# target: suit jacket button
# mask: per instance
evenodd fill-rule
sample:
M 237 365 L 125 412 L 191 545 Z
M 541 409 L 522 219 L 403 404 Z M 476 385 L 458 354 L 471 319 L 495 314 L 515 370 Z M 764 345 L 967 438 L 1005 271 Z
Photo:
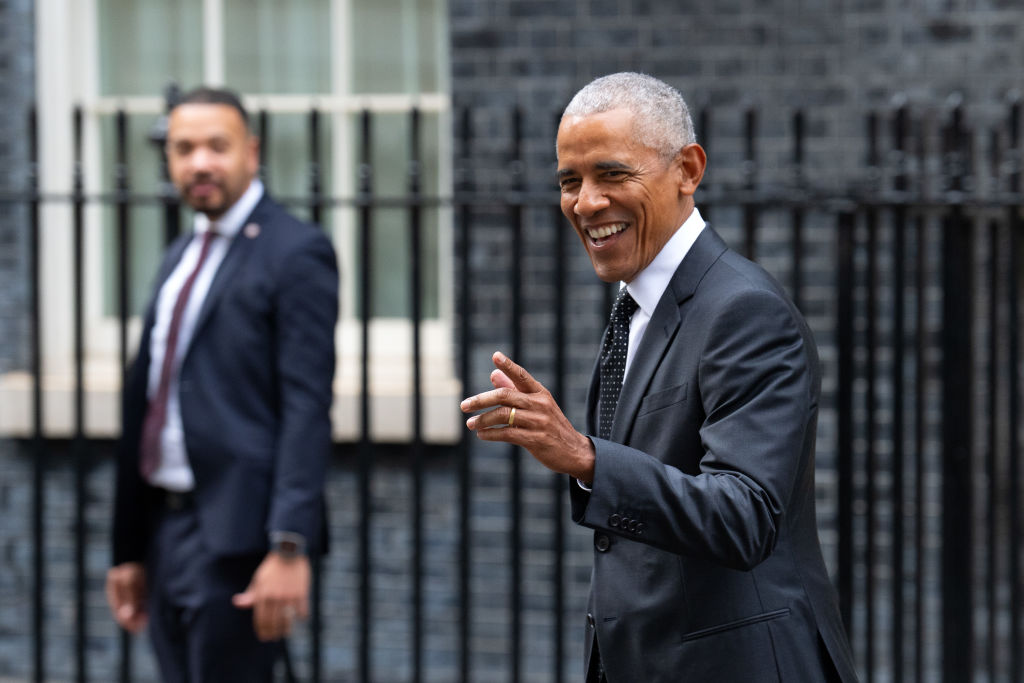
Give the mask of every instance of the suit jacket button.
M 612 514 L 609 518 L 609 523 L 608 521 L 610 527 L 615 528 L 619 527 L 621 521 L 621 517 L 617 514 Z
M 635 532 L 639 529 L 640 525 L 637 520 L 630 520 L 628 527 L 629 532 Z
M 591 629 L 595 627 L 595 619 L 592 613 L 588 613 L 586 617 L 587 623 L 588 628 L 592 628 Z
M 610 549 L 611 542 L 609 538 L 606 534 L 596 534 L 595 539 L 595 547 L 598 552 L 606 552 Z

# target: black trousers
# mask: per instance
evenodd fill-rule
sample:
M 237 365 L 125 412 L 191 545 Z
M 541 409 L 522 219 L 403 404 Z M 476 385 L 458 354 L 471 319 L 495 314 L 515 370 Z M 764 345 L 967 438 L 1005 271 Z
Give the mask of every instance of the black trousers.
M 211 554 L 201 541 L 196 510 L 188 504 L 171 507 L 166 505 L 156 512 L 155 531 L 147 564 L 149 634 L 164 683 L 208 683 L 230 681 L 271 682 L 275 662 L 281 650 L 281 642 L 263 643 L 256 638 L 250 610 L 236 609 L 231 602 L 232 595 L 245 589 L 263 557 L 220 558 Z

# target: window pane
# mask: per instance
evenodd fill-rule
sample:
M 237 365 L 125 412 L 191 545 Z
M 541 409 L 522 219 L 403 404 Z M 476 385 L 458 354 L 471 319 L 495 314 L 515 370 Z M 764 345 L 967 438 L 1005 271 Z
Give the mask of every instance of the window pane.
M 244 95 L 277 94 L 308 96 L 313 107 L 318 95 L 333 93 L 332 41 L 345 40 L 342 58 L 350 72 L 351 93 L 412 94 L 446 91 L 445 0 L 344 0 L 348 29 L 340 36 L 331 36 L 332 6 L 342 0 L 217 0 L 222 6 L 225 83 Z M 159 94 L 171 79 L 188 88 L 202 81 L 203 0 L 98 0 L 103 95 Z M 308 113 L 272 112 L 262 120 L 256 110 L 250 112 L 254 128 L 263 140 L 265 164 L 261 171 L 271 193 L 301 216 L 307 217 L 311 167 Z M 410 314 L 410 210 L 395 206 L 374 209 L 373 315 L 404 318 Z M 373 143 L 374 195 L 379 198 L 400 199 L 407 195 L 411 137 L 409 115 L 375 113 Z M 157 202 L 130 208 L 133 310 L 144 303 L 162 246 L 163 211 Z M 355 126 L 348 131 L 348 153 L 337 159 L 330 139 L 343 132 L 331 129 L 332 123 L 359 119 L 325 113 L 320 118 L 320 188 L 337 199 L 355 196 L 356 166 L 344 173 L 346 188 L 331 181 L 339 162 L 357 163 L 359 144 Z M 419 291 L 425 317 L 439 316 L 439 209 L 430 205 L 421 209 L 422 279 Z M 162 160 L 145 136 L 156 117 L 131 117 L 130 177 L 132 193 L 157 194 Z M 438 142 L 451 134 L 435 114 L 422 114 L 420 122 L 421 188 L 426 198 L 440 195 Z M 101 117 L 104 188 L 112 191 L 115 165 L 113 117 Z M 102 210 L 106 263 L 116 264 L 116 211 L 113 205 Z M 117 271 L 105 267 L 104 309 L 116 313 Z M 353 209 L 323 210 L 321 220 L 327 230 L 339 218 Z M 360 264 L 356 264 L 350 282 L 357 283 Z M 182 211 L 183 224 L 189 220 L 189 211 Z M 353 250 L 355 243 L 337 248 Z
M 441 76 L 446 65 L 442 55 L 445 37 L 441 30 L 444 5 L 443 0 L 352 0 L 349 36 L 352 90 L 356 93 L 398 93 L 409 94 L 440 91 L 443 86 Z
M 260 137 L 262 166 L 261 175 L 269 192 L 277 199 L 290 204 L 297 215 L 305 218 L 310 215 L 305 201 L 310 197 L 313 154 L 311 148 L 310 114 L 272 113 L 262 116 L 259 111 L 250 111 L 253 130 Z M 320 186 L 322 194 L 330 193 L 331 117 L 322 113 L 319 117 L 319 136 L 318 145 Z
M 329 93 L 331 89 L 330 0 L 301 0 L 289 2 L 278 0 L 224 0 L 226 82 L 234 89 L 251 94 L 269 93 L 282 94 Z
M 104 95 L 151 95 L 161 93 L 171 80 L 185 86 L 201 82 L 203 63 L 202 40 L 202 0 L 178 0 L 172 3 L 161 0 L 97 0 L 99 33 L 99 94 Z
M 373 244 L 372 283 L 373 315 L 385 317 L 408 317 L 411 312 L 411 208 L 377 208 L 373 213 Z M 376 200 L 407 198 L 409 190 L 409 161 L 411 157 L 411 116 L 407 114 L 378 114 L 373 117 L 372 139 L 373 192 Z M 424 317 L 435 319 L 438 315 L 438 231 L 439 217 L 437 206 L 424 206 L 420 214 L 420 260 L 422 277 L 418 291 Z M 427 198 L 439 196 L 439 183 L 437 173 L 439 120 L 437 114 L 421 114 L 420 119 L 420 185 L 422 195 Z M 357 149 L 360 145 L 356 134 L 352 138 Z M 358 242 L 348 248 L 359 249 Z

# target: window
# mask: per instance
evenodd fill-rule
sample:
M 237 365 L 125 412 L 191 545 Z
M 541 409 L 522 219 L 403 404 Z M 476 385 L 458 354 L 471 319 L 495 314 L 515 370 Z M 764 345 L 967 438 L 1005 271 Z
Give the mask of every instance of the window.
M 83 170 L 90 198 L 114 191 L 116 111 L 127 111 L 129 180 L 132 193 L 150 196 L 155 201 L 133 205 L 130 214 L 132 344 L 140 333 L 138 316 L 147 300 L 162 247 L 161 154 L 145 137 L 162 117 L 166 85 L 227 84 L 243 95 L 259 133 L 258 112 L 265 112 L 264 176 L 271 193 L 302 216 L 309 178 L 308 112 L 314 108 L 321 112 L 320 158 L 324 193 L 332 198 L 356 197 L 360 111 L 369 110 L 373 117 L 374 193 L 381 197 L 405 195 L 410 142 L 409 111 L 420 110 L 423 192 L 429 196 L 446 196 L 450 186 L 450 131 L 445 0 L 176 0 L 60 0 L 37 8 L 37 63 L 41 144 L 41 183 L 45 193 L 68 194 L 73 163 L 71 112 L 76 105 L 83 108 Z M 401 207 L 375 209 L 371 354 L 372 433 L 377 440 L 404 440 L 411 436 L 411 377 L 410 283 L 407 263 L 406 211 Z M 89 404 L 86 433 L 105 434 L 119 431 L 115 397 L 119 383 L 115 211 L 108 203 L 90 202 L 86 211 L 85 307 Z M 423 215 L 424 390 L 435 392 L 424 400 L 430 441 L 457 439 L 460 422 L 456 404 L 461 393 L 452 366 L 450 291 L 450 217 L 447 208 L 431 207 Z M 43 205 L 44 359 L 47 432 L 57 434 L 71 430 L 71 208 L 64 202 Z M 337 333 L 338 363 L 334 422 L 337 439 L 358 437 L 359 324 L 355 208 L 343 202 L 322 213 L 322 224 L 336 243 L 342 274 L 342 311 Z M 15 378 L 0 378 L 0 400 L 8 406 Z M 0 424 L 0 432 L 18 432 L 20 419 L 13 424 Z

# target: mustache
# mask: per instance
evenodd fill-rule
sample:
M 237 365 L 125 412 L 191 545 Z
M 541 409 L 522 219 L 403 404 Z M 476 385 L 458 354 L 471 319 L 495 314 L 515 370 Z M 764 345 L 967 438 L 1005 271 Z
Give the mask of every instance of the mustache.
M 186 187 L 192 187 L 199 184 L 213 184 L 219 186 L 222 184 L 214 175 L 207 173 L 197 173 L 186 180 Z

